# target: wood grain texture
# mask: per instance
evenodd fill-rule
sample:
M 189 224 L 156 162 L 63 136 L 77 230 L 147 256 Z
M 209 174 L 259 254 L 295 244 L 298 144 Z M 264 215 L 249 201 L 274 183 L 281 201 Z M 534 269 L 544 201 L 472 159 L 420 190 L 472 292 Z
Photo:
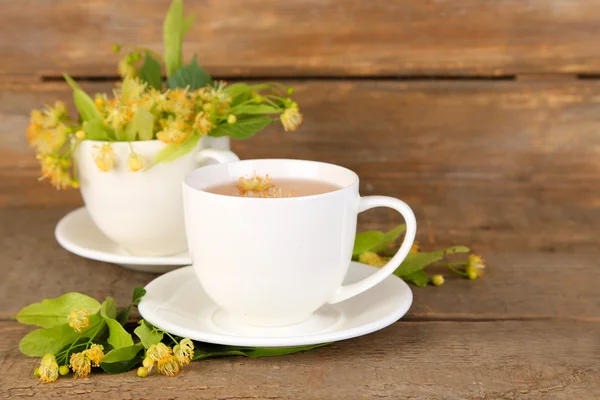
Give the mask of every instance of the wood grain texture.
M 30 359 L 18 354 L 17 343 L 29 329 L 12 322 L 0 322 L 0 373 L 4 382 L 0 391 L 13 398 L 68 398 L 82 395 L 90 399 L 174 399 L 360 399 L 365 398 L 406 399 L 597 399 L 600 395 L 600 350 L 597 339 L 600 335 L 600 324 L 592 323 L 557 321 L 520 322 L 508 321 L 459 323 L 451 322 L 405 322 L 401 321 L 379 332 L 300 354 L 254 360 L 236 357 L 207 360 L 187 365 L 176 378 L 152 376 L 142 381 L 132 372 L 120 375 L 94 374 L 88 378 L 74 381 L 69 378 L 61 378 L 53 384 L 41 384 L 31 375 L 39 359 Z
M 597 267 L 600 249 L 589 250 L 584 246 L 574 245 L 571 251 L 542 252 L 534 248 L 499 245 L 488 237 L 486 242 L 459 242 L 452 230 L 436 229 L 437 246 L 427 245 L 427 231 L 419 230 L 419 237 L 426 247 L 435 248 L 452 243 L 473 245 L 488 260 L 487 274 L 481 280 L 471 281 L 446 273 L 447 283 L 441 287 L 413 288 L 414 302 L 407 318 L 414 320 L 520 320 L 561 318 L 575 320 L 600 322 L 600 299 L 597 294 L 600 283 L 600 271 Z M 145 285 L 157 276 L 151 274 L 131 271 L 114 265 L 88 260 L 69 253 L 58 245 L 53 234 L 56 223 L 69 209 L 63 208 L 0 208 L 0 274 L 3 278 L 0 282 L 0 319 L 12 317 L 25 305 L 72 291 L 79 291 L 100 299 L 112 295 L 122 307 L 127 305 L 134 287 Z M 513 243 L 527 240 L 528 232 L 514 232 Z M 385 230 L 391 223 L 383 220 L 376 228 Z M 461 224 L 458 220 L 444 220 L 444 224 Z M 567 242 L 566 236 L 559 238 Z M 476 238 L 476 232 L 470 232 Z
M 233 0 L 207 1 L 187 0 L 185 9 L 196 16 L 196 22 L 186 41 L 185 50 L 188 59 L 198 52 L 200 63 L 217 76 L 292 76 L 489 75 L 533 73 L 592 73 L 600 71 L 600 51 L 596 43 L 600 27 L 600 0 L 538 0 L 468 1 L 432 0 L 387 1 L 255 0 L 241 2 Z M 162 51 L 162 21 L 170 0 L 152 1 L 134 0 L 130 1 L 104 0 L 74 2 L 69 0 L 1 1 L 3 22 L 0 44 L 1 74 L 15 75 L 58 76 L 63 72 L 81 76 L 116 75 L 116 58 L 110 50 L 114 43 L 137 45 Z

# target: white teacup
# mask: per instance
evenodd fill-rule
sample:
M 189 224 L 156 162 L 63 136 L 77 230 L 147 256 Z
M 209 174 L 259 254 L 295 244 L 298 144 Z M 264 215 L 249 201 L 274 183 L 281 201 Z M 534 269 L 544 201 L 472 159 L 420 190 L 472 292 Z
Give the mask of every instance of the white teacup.
M 395 198 L 379 196 L 359 197 L 359 177 L 353 172 L 340 166 L 312 161 L 267 159 L 242 161 L 204 167 L 188 174 L 183 184 L 183 192 L 186 232 L 194 269 L 203 288 L 216 304 L 232 317 L 245 324 L 257 326 L 282 326 L 296 324 L 308 319 L 322 305 L 340 302 L 370 289 L 390 275 L 409 253 L 416 234 L 416 220 L 409 206 Z M 351 260 L 358 213 L 375 207 L 389 207 L 401 213 L 407 223 L 405 238 L 399 250 L 387 264 L 374 274 L 356 283 L 341 286 Z M 309 179 L 335 184 L 342 188 L 324 194 L 291 198 L 253 198 L 221 195 L 207 192 L 213 186 L 235 182 L 239 177 L 255 174 L 279 179 Z
M 76 152 L 76 160 L 82 196 L 90 216 L 99 229 L 110 239 L 133 255 L 142 256 L 165 256 L 179 253 L 187 249 L 182 203 L 181 184 L 187 173 L 206 163 L 211 159 L 221 163 L 240 160 L 235 154 L 226 149 L 214 149 L 207 146 L 228 147 L 228 140 L 215 143 L 213 138 L 201 138 L 197 148 L 188 154 L 166 163 L 160 163 L 145 171 L 130 172 L 127 167 L 127 161 L 131 150 L 129 142 L 116 142 L 110 143 L 116 155 L 115 166 L 107 172 L 101 171 L 94 162 L 93 155 L 104 142 L 85 140 L 80 143 Z M 157 140 L 130 143 L 135 152 L 142 156 L 148 165 L 165 144 Z

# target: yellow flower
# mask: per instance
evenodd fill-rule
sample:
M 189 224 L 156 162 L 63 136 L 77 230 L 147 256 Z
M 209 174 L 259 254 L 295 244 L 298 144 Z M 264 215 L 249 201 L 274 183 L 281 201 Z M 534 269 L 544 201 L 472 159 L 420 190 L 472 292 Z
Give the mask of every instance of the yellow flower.
M 173 143 L 180 143 L 184 141 L 188 137 L 190 133 L 190 129 L 186 125 L 184 121 L 180 120 L 169 120 L 165 125 L 162 130 L 157 133 L 157 138 L 161 141 L 168 144 Z
M 196 116 L 192 127 L 203 135 L 205 135 L 209 133 L 214 126 L 210 121 L 207 114 L 203 112 L 199 112 Z
M 59 368 L 54 355 L 52 354 L 45 354 L 42 359 L 39 369 L 39 377 L 40 381 L 47 383 L 53 382 L 57 380 L 59 374 L 58 372 Z
M 147 351 L 147 357 L 151 359 L 154 363 L 167 358 L 172 355 L 172 349 L 164 344 L 159 342 L 158 344 L 154 344 L 149 347 Z
M 469 256 L 469 261 L 467 266 L 464 271 L 467 273 L 469 279 L 473 280 L 483 276 L 485 267 L 485 260 L 481 257 L 473 254 Z
M 299 126 L 302 122 L 303 118 L 302 114 L 299 112 L 298 108 L 293 107 L 285 109 L 280 117 L 281 123 L 283 124 L 285 131 L 295 131 Z
M 225 88 L 227 85 L 227 83 L 223 81 L 219 81 L 214 84 L 204 96 L 203 96 L 205 100 L 210 101 L 216 101 L 221 107 L 225 106 L 228 107 L 232 100 L 231 96 L 225 92 Z
M 103 350 L 103 346 L 101 345 L 96 344 L 92 344 L 92 346 L 88 349 L 83 352 L 86 357 L 92 362 L 95 367 L 99 367 L 102 360 L 104 356 Z
M 43 180 L 47 178 L 50 179 L 50 183 L 57 189 L 64 189 L 70 186 L 75 186 L 77 182 L 72 179 L 68 170 L 71 164 L 70 160 L 61 157 L 57 155 L 44 155 L 38 154 L 36 157 L 40 163 L 42 171 L 42 176 L 38 179 Z
M 190 97 L 189 93 L 186 89 L 178 88 L 170 90 L 166 93 L 166 100 L 164 106 L 165 111 L 175 114 L 176 119 L 184 120 L 191 119 L 193 112 L 194 108 L 194 104 Z
M 168 355 L 170 356 L 165 357 L 157 362 L 157 368 L 158 372 L 162 374 L 170 377 L 174 376 L 180 372 L 180 365 L 177 360 L 173 355 Z
M 412 254 L 419 253 L 420 249 L 420 245 L 418 241 L 415 241 L 411 247 L 409 254 Z
M 94 156 L 94 160 L 98 168 L 102 171 L 106 172 L 113 168 L 116 159 L 116 155 L 111 145 L 107 143 L 100 146 L 94 146 L 95 149 L 98 149 L 97 153 Z
M 85 136 L 85 132 L 82 130 L 78 130 L 75 134 L 76 139 L 79 140 L 84 140 L 86 135 Z
M 185 364 L 189 364 L 192 358 L 194 353 L 194 348 L 193 343 L 190 339 L 186 338 L 182 340 L 181 339 L 180 343 L 173 348 L 174 355 L 176 359 L 180 366 L 182 366 Z
M 145 91 L 148 84 L 135 77 L 131 78 L 127 78 L 123 80 L 123 83 L 119 92 L 119 97 L 123 103 L 131 104 L 135 102 L 140 100 Z
M 119 102 L 110 102 L 106 108 L 106 116 L 102 122 L 115 130 L 123 129 L 127 124 L 132 116 L 132 112 L 128 107 L 124 106 Z
M 53 107 L 46 106 L 43 111 L 45 119 L 45 126 L 55 126 L 66 120 L 68 118 L 67 111 L 65 104 L 61 101 L 56 101 Z
M 439 274 L 437 274 L 433 276 L 431 280 L 433 285 L 438 286 L 439 286 L 443 285 L 445 281 L 443 275 Z
M 87 355 L 86 356 L 85 352 L 75 353 L 71 354 L 70 360 L 70 364 L 71 368 L 74 373 L 74 378 L 80 378 L 87 377 L 91 371 L 91 362 Z
M 42 154 L 49 154 L 61 148 L 65 144 L 67 137 L 67 127 L 63 124 L 51 127 L 44 127 L 36 122 L 35 121 L 31 121 L 27 129 L 27 139 L 31 146 L 36 149 L 36 151 Z
M 79 333 L 84 329 L 88 328 L 90 325 L 89 317 L 91 314 L 87 309 L 83 308 L 75 308 L 68 314 L 67 318 L 69 326 Z
M 239 182 L 237 186 L 240 195 L 243 196 L 249 192 L 255 192 L 257 193 L 264 192 L 274 187 L 274 186 L 268 174 L 263 178 L 254 174 L 252 177 L 240 177 Z
M 383 266 L 388 262 L 385 260 L 376 253 L 374 252 L 366 252 L 359 255 L 359 262 L 380 268 L 381 267 Z
M 144 158 L 137 153 L 134 153 L 134 152 L 129 155 L 127 163 L 128 168 L 131 172 L 135 172 L 140 170 L 143 169 L 144 165 Z

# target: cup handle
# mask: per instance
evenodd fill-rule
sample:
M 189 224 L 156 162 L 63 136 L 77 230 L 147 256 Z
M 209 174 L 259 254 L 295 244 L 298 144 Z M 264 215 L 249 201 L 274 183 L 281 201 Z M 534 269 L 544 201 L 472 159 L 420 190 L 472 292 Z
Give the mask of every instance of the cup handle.
M 220 163 L 226 163 L 235 161 L 239 161 L 239 157 L 234 153 L 229 150 L 219 149 L 206 148 L 198 151 L 195 155 L 197 163 L 203 163 L 209 160 L 214 160 Z
M 393 273 L 406 257 L 409 253 L 416 235 L 416 220 L 414 214 L 409 206 L 401 200 L 390 197 L 382 196 L 369 196 L 360 198 L 359 209 L 359 213 L 376 207 L 388 207 L 396 210 L 404 217 L 406 225 L 405 237 L 402 244 L 394 256 L 383 267 L 373 274 L 357 282 L 340 287 L 328 301 L 328 303 L 333 304 L 340 302 L 355 296 L 371 288 L 382 281 Z

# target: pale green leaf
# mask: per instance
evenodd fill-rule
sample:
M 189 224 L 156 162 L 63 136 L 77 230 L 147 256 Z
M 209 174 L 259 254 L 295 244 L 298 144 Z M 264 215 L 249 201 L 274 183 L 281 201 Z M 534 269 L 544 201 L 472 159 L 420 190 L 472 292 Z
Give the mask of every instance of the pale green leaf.
M 407 275 L 401 277 L 405 281 L 410 282 L 414 284 L 419 287 L 426 287 L 429 281 L 428 275 L 423 270 L 419 270 Z
M 105 355 L 101 364 L 100 365 L 105 372 L 112 374 L 117 374 L 129 371 L 143 361 L 144 353 L 142 343 L 138 343 L 133 345 L 111 350 L 110 352 Z
M 84 308 L 90 312 L 90 314 L 95 314 L 100 308 L 100 303 L 94 299 L 81 293 L 71 292 L 57 298 L 51 299 L 47 299 L 41 302 L 32 304 L 23 308 L 17 315 L 16 318 L 19 322 L 30 325 L 36 325 L 41 327 L 48 328 L 67 323 L 67 316 L 73 309 L 80 308 Z
M 401 277 L 409 275 L 421 270 L 427 266 L 442 259 L 445 255 L 457 253 L 465 253 L 469 251 L 469 248 L 462 246 L 453 246 L 441 251 L 429 252 L 410 253 L 402 263 L 396 270 L 394 274 Z
M 141 325 L 136 328 L 134 332 L 140 339 L 143 345 L 147 350 L 151 345 L 159 343 L 163 337 L 163 332 L 153 330 L 153 327 L 149 326 L 146 321 L 142 321 Z
M 173 0 L 164 20 L 163 26 L 164 56 L 167 76 L 173 75 L 176 71 L 180 69 L 183 63 L 182 47 L 183 37 L 187 26 L 189 28 L 184 17 L 182 0 Z
M 194 15 L 191 15 L 185 18 L 185 20 L 183 30 L 183 35 L 185 36 L 191 29 L 194 23 L 195 18 Z
M 385 233 L 382 239 L 379 244 L 369 250 L 376 253 L 381 251 L 387 248 L 390 244 L 395 242 L 401 234 L 405 231 L 406 227 L 405 223 L 397 226 L 393 229 Z
M 179 88 L 185 88 L 187 87 L 191 90 L 195 90 L 204 87 L 213 81 L 208 73 L 197 64 L 195 55 L 191 63 L 179 69 L 168 78 L 167 82 L 170 89 Z
M 165 162 L 169 162 L 174 160 L 182 156 L 187 154 L 196 148 L 201 135 L 195 134 L 191 134 L 182 144 L 170 144 L 168 145 L 157 153 L 153 161 L 153 164 L 148 167 L 149 168 L 158 163 Z
M 101 308 L 100 313 L 108 327 L 109 331 L 109 336 L 107 340 L 108 343 L 115 348 L 119 348 L 134 345 L 133 340 L 131 336 L 115 318 L 117 314 L 115 301 L 111 297 L 107 297 Z
M 356 234 L 353 251 L 353 257 L 357 256 L 363 253 L 368 251 L 378 245 L 382 241 L 384 237 L 384 233 L 379 231 L 369 231 Z
M 264 116 L 257 116 L 238 120 L 237 122 L 232 124 L 224 123 L 221 124 L 209 132 L 209 136 L 218 137 L 228 136 L 237 139 L 242 139 L 249 138 L 263 129 L 267 126 L 272 123 L 272 119 Z
M 19 350 L 25 355 L 32 357 L 42 357 L 45 353 L 50 353 L 54 354 L 62 349 L 66 345 L 71 343 L 90 332 L 96 332 L 101 328 L 102 318 L 96 314 L 90 317 L 90 327 L 81 333 L 76 331 L 66 323 L 48 328 L 35 330 L 26 335 L 21 341 L 19 345 Z
M 80 87 L 71 77 L 66 74 L 63 74 L 64 77 L 73 90 L 73 95 L 74 103 L 78 111 L 80 116 L 83 121 L 89 121 L 96 120 L 101 118 L 99 113 L 97 110 L 93 101 Z
M 101 306 L 101 316 L 105 318 L 109 318 L 113 319 L 115 318 L 117 313 L 115 300 L 111 297 L 107 297 Z
M 125 132 L 126 140 L 129 141 L 142 140 L 153 140 L 154 116 L 148 109 L 141 107 L 137 109 L 137 110 L 131 122 L 127 126 Z
M 278 114 L 284 111 L 272 105 L 264 104 L 245 104 L 235 107 L 231 112 L 236 115 L 255 115 L 274 114 Z
M 161 67 L 158 61 L 151 56 L 148 51 L 145 56 L 144 62 L 141 67 L 138 74 L 139 78 L 143 81 L 148 83 L 149 86 L 161 91 L 162 85 L 162 76 Z
M 104 124 L 101 119 L 94 119 L 96 120 L 84 121 L 82 125 L 82 128 L 86 135 L 86 139 L 92 140 L 103 141 L 108 141 L 115 140 L 116 138 L 114 131 L 109 127 Z

